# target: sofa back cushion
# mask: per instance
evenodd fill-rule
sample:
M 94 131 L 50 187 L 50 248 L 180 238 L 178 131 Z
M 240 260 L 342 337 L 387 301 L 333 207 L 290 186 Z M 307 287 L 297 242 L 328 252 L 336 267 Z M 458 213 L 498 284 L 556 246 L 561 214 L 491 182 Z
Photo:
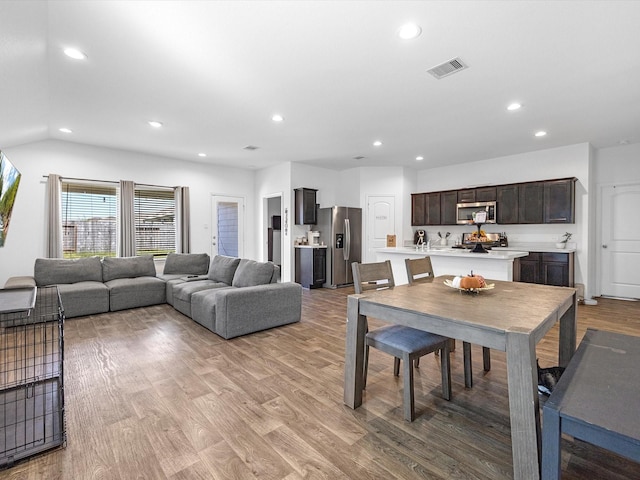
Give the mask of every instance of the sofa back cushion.
M 104 282 L 120 278 L 134 278 L 144 276 L 156 276 L 155 266 L 152 255 L 143 255 L 145 256 L 125 257 L 104 257 L 102 264 L 102 278 Z
M 86 257 L 88 258 L 70 259 L 55 259 L 37 258 L 35 262 L 34 271 L 34 278 L 38 286 L 75 283 L 85 281 L 93 281 L 102 282 L 102 269 L 99 257 Z
M 240 262 L 240 258 L 216 255 L 212 260 L 208 275 L 208 279 L 217 282 L 221 282 L 231 286 L 237 268 Z
M 171 253 L 166 258 L 163 270 L 163 274 L 179 274 L 200 275 L 204 275 L 208 272 L 210 256 L 206 253 L 181 254 Z
M 275 271 L 275 265 L 271 262 L 259 262 L 247 259 L 241 259 L 237 269 L 233 278 L 232 286 L 237 287 L 245 287 L 272 283 Z

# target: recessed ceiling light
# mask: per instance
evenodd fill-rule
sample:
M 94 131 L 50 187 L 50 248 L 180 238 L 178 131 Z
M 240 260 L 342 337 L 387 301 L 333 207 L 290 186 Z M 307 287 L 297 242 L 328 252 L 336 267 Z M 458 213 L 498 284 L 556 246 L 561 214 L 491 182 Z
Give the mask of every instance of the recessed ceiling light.
M 416 159 L 416 161 L 420 161 L 424 160 L 424 157 L 422 156 L 417 156 Z
M 282 115 L 278 114 L 274 114 L 272 117 L 272 121 L 277 122 L 281 122 L 285 119 L 284 118 Z
M 205 153 L 198 153 L 198 156 L 201 157 L 205 157 L 208 155 Z
M 401 39 L 408 40 L 414 39 L 418 37 L 421 33 L 421 27 L 416 24 L 412 23 L 408 23 L 401 26 L 398 30 L 397 34 Z
M 63 133 L 72 133 L 72 130 L 68 128 L 62 127 L 64 128 L 60 128 L 59 131 Z
M 78 60 L 82 60 L 87 59 L 87 55 L 79 50 L 74 48 L 66 48 L 65 50 L 64 48 L 64 53 L 69 57 Z
M 511 111 L 518 110 L 523 106 L 519 103 L 515 102 L 508 105 L 507 110 Z
M 382 144 L 382 142 L 378 140 L 377 140 L 373 142 L 373 145 L 377 147 L 381 146 Z
M 543 137 L 547 135 L 547 132 L 545 131 L 539 131 L 535 133 L 535 136 L 538 137 Z
M 155 128 L 159 128 L 163 126 L 163 124 L 161 122 L 157 121 L 149 121 L 148 124 L 153 127 Z

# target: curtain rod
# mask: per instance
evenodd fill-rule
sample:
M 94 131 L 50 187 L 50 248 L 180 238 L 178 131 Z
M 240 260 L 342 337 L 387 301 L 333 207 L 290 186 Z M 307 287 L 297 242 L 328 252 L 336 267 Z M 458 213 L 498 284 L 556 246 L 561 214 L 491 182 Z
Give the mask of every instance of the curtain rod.
M 114 185 L 119 185 L 119 181 L 111 181 L 99 180 L 79 178 L 69 177 L 61 177 L 61 179 L 66 180 L 80 181 L 96 183 L 104 183 Z M 135 186 L 151 187 L 164 188 L 178 188 L 174 186 L 158 185 L 148 184 L 136 183 L 134 182 Z M 49 175 L 43 175 L 43 179 L 44 178 L 48 179 Z

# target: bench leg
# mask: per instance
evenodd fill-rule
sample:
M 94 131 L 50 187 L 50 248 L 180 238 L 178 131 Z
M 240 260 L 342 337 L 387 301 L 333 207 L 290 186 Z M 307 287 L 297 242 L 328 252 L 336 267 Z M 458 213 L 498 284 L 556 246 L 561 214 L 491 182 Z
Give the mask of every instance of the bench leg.
M 542 459 L 542 478 L 546 480 L 559 480 L 561 475 L 561 439 L 560 418 L 558 412 L 544 406 L 543 411 L 543 417 L 542 442 L 543 446 Z

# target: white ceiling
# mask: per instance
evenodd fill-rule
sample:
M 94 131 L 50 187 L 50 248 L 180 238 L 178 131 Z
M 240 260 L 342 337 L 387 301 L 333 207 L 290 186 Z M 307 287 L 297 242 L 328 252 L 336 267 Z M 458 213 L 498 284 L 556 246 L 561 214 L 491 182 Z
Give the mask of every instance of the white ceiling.
M 51 138 L 220 165 L 259 168 L 289 160 L 338 169 L 365 166 L 399 165 L 420 168 L 460 163 L 590 141 L 597 148 L 640 141 L 640 7 L 639 1 L 170 1 L 0 1 L 0 11 L 0 148 Z M 459 56 L 470 68 L 438 81 L 427 73 L 427 69 Z M 395 36 L 399 25 L 411 20 L 422 26 L 422 35 L 411 42 Z M 75 46 L 89 55 L 86 61 L 72 61 L 61 52 L 66 46 Z M 505 107 L 514 100 L 523 103 L 523 109 L 509 113 Z M 163 121 L 163 129 L 151 129 L 147 120 Z M 281 124 L 270 121 L 276 111 L 286 118 Z M 546 138 L 533 137 L 537 130 L 548 130 Z M 242 149 L 248 144 L 261 147 L 253 152 Z M 61 134 L 59 127 L 72 128 L 73 134 Z M 380 148 L 371 144 L 377 138 L 384 143 Z M 416 163 L 417 154 L 426 159 Z

